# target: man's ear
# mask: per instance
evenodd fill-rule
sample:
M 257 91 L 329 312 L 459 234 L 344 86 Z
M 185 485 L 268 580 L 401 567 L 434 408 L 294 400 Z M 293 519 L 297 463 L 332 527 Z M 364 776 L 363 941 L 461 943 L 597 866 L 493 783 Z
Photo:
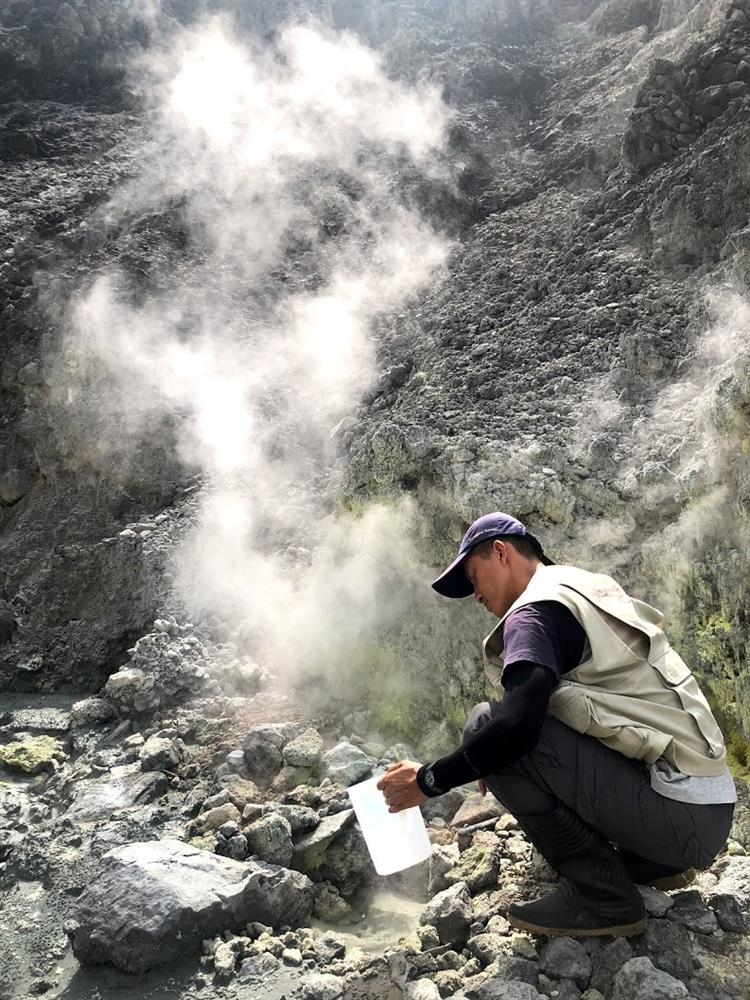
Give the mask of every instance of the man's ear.
M 493 549 L 499 556 L 502 562 L 504 561 L 507 555 L 505 551 L 505 544 L 498 539 L 493 542 Z

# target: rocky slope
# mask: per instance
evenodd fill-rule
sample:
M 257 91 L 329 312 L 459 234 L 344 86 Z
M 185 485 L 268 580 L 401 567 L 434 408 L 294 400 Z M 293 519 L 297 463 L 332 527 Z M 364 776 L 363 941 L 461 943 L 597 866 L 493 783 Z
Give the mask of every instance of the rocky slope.
M 456 797 L 432 818 L 433 860 L 390 888 L 431 904 L 416 937 L 417 912 L 379 928 L 373 878 L 343 787 L 401 754 L 426 759 L 454 743 L 468 707 L 484 694 L 478 642 L 489 626 L 478 608 L 448 606 L 427 592 L 431 571 L 451 556 L 467 522 L 488 509 L 509 509 L 540 533 L 554 559 L 612 572 L 628 587 L 667 612 L 672 640 L 703 678 L 727 732 L 737 776 L 746 773 L 749 717 L 746 616 L 750 430 L 746 324 L 750 6 L 743 0 L 574 0 L 564 3 L 315 2 L 114 4 L 109 0 L 15 0 L 0 11 L 1 301 L 0 704 L 2 927 L 13 943 L 0 970 L 0 995 L 93 995 L 98 974 L 77 963 L 107 959 L 107 990 L 142 972 L 143 996 L 233 989 L 317 996 L 615 997 L 744 997 L 748 811 L 740 804 L 730 849 L 687 895 L 649 898 L 649 930 L 628 944 L 535 943 L 509 935 L 502 913 L 527 872 L 528 850 L 506 816 L 459 834 Z M 222 158 L 197 186 L 179 186 L 205 148 L 164 132 L 143 79 L 174 59 L 174 39 L 221 10 L 244 46 L 277 44 L 286 23 L 302 14 L 375 48 L 387 78 L 421 97 L 408 129 L 382 110 L 404 99 L 373 71 L 360 114 L 375 130 L 349 157 L 346 117 L 325 137 L 326 156 L 293 176 L 274 158 L 255 189 Z M 202 362 L 225 390 L 249 358 L 270 367 L 250 413 L 263 456 L 233 478 L 196 448 L 190 394 L 170 395 L 177 378 L 156 378 L 173 359 L 136 336 L 149 323 L 176 347 L 195 344 L 208 311 L 224 331 L 225 368 L 208 352 Z M 386 301 L 366 307 L 368 341 L 342 384 L 313 393 L 307 364 L 283 367 L 298 306 L 329 287 L 343 260 L 354 261 Z M 161 970 L 137 970 L 103 909 L 132 892 L 144 905 L 121 913 L 124 929 L 172 943 L 183 936 L 169 914 L 200 913 L 201 932 Z M 98 342 L 73 337 L 97 279 L 117 273 L 122 301 L 101 318 Z M 212 229 L 213 214 L 227 227 L 254 190 L 261 202 L 250 241 L 228 247 Z M 367 258 L 391 266 L 383 236 L 395 205 L 406 253 L 379 287 Z M 155 872 L 174 866 L 196 895 L 160 911 Z M 119 377 L 104 369 L 107 342 L 135 344 L 147 361 L 137 368 L 121 350 Z M 253 513 L 249 545 L 236 508 L 211 506 L 224 489 Z M 257 883 L 282 884 L 289 911 L 275 912 Z M 295 126 L 311 141 L 316 102 L 305 99 Z M 197 887 L 202 873 L 227 885 L 222 905 Z M 292 237 L 275 232 L 275 205 L 291 206 Z M 281 246 L 256 273 L 246 261 L 277 238 Z M 176 301 L 186 303 L 184 321 L 159 326 Z M 167 164 L 166 195 L 149 198 Z M 353 923 L 362 899 L 370 923 Z M 417 265 L 435 256 L 429 281 Z

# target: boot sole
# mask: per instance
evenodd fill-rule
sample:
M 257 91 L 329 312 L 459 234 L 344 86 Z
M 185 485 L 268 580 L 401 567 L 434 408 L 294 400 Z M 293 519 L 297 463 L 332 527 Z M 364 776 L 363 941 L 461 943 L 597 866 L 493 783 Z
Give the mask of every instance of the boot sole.
M 509 924 L 515 927 L 549 937 L 562 936 L 574 937 L 609 936 L 618 937 L 635 935 L 640 933 L 646 928 L 647 920 L 646 916 L 633 923 L 590 929 L 551 927 L 535 924 L 508 913 L 507 918 Z
M 660 890 L 665 891 L 680 889 L 684 888 L 689 885 L 695 880 L 697 873 L 695 869 L 690 868 L 683 872 L 673 876 L 669 876 L 659 879 L 655 879 L 649 884 L 653 887 Z

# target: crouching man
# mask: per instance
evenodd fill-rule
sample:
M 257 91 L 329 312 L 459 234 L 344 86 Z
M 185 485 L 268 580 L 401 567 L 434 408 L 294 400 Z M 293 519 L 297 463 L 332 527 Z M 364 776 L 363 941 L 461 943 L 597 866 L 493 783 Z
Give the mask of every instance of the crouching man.
M 558 888 L 545 898 L 509 907 L 508 920 L 516 927 L 548 935 L 631 935 L 646 927 L 645 906 L 635 884 L 677 889 L 691 882 L 696 869 L 707 868 L 727 842 L 737 794 L 727 766 L 724 739 L 694 676 L 663 634 L 661 612 L 626 593 L 611 577 L 568 565 L 554 565 L 522 523 L 502 512 L 479 517 L 466 532 L 455 560 L 431 586 L 449 598 L 473 597 L 500 621 L 483 643 L 485 670 L 502 699 L 477 705 L 469 716 L 460 748 L 429 765 L 404 760 L 391 766 L 378 782 L 393 813 L 478 778 L 515 817 L 526 835 L 560 876 Z

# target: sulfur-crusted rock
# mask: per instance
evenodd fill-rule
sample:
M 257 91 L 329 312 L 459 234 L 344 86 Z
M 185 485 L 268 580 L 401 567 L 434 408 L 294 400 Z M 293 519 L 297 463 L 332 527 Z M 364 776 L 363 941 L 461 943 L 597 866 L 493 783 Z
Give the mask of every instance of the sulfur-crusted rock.
M 41 735 L 25 740 L 11 742 L 0 746 L 0 763 L 12 770 L 16 770 L 31 774 L 38 774 L 44 771 L 54 770 L 68 757 L 59 741 L 47 735 Z
M 457 864 L 444 874 L 444 880 L 449 885 L 457 883 L 465 883 L 471 893 L 476 893 L 484 889 L 496 887 L 501 864 L 501 856 L 500 849 L 496 846 L 484 844 L 478 844 L 467 849 L 460 857 Z

